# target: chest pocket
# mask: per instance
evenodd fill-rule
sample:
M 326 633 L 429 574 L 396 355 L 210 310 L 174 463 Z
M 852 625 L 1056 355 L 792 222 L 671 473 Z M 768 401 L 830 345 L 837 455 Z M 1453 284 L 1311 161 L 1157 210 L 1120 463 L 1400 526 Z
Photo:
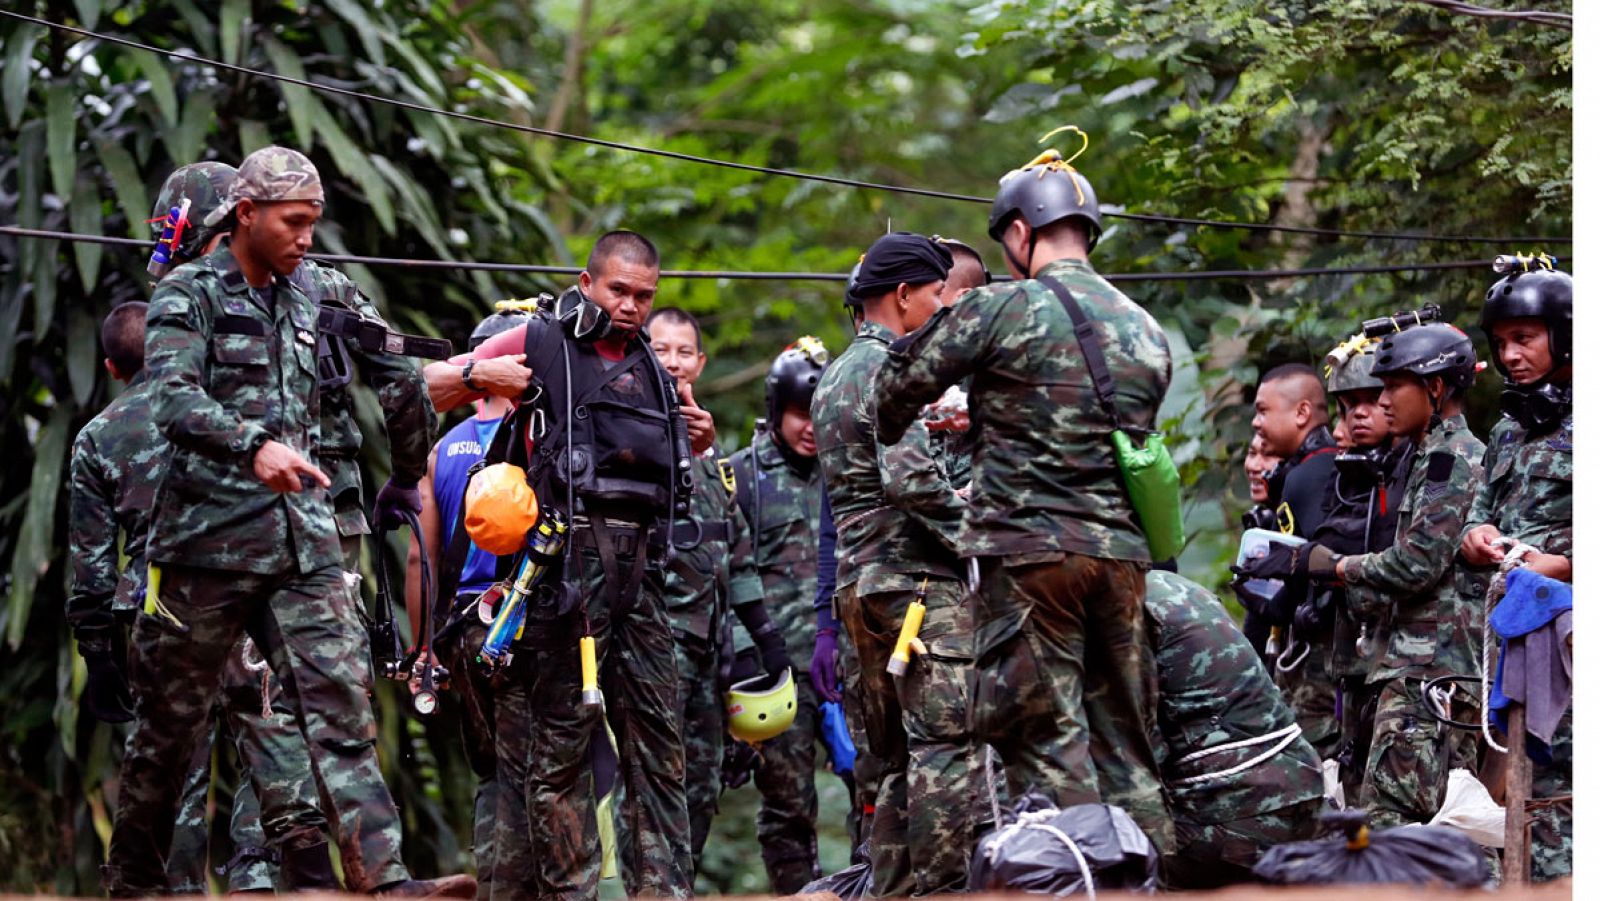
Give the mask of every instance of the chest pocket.
M 270 386 L 271 342 L 269 326 L 261 320 L 239 312 L 230 312 L 217 317 L 211 346 L 212 368 L 210 375 L 210 393 L 223 405 L 248 417 L 260 417 L 266 414 L 266 389 Z
M 804 546 L 807 539 L 807 523 L 803 506 L 792 502 L 765 478 L 761 482 L 762 496 L 759 510 L 761 519 L 757 536 L 757 563 L 764 577 L 771 575 L 794 576 L 796 567 L 804 557 Z

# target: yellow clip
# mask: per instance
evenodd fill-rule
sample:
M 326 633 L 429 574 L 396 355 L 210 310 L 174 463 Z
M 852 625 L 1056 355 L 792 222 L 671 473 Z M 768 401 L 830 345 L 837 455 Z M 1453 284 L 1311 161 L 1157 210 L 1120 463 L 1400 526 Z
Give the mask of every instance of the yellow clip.
M 161 570 L 158 565 L 152 563 L 147 565 L 145 598 L 143 611 L 146 615 L 162 617 L 181 629 L 185 625 L 160 601 Z
M 729 494 L 735 494 L 737 485 L 735 470 L 729 458 L 720 458 L 717 462 L 718 471 L 723 485 Z

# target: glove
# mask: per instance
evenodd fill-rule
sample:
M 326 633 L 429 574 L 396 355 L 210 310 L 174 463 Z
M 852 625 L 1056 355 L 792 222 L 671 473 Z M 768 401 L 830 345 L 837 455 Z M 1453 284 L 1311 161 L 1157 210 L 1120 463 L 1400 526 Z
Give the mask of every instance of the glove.
M 763 635 L 755 640 L 760 653 L 762 663 L 766 673 L 775 674 L 792 668 L 792 662 L 788 656 L 784 639 L 780 631 L 774 626 L 768 634 Z
M 1292 546 L 1274 542 L 1263 556 L 1247 558 L 1243 563 L 1229 567 L 1235 574 L 1246 578 L 1277 579 L 1286 581 L 1305 573 L 1305 556 L 1302 552 L 1306 546 Z
M 1321 635 L 1328 625 L 1329 604 L 1324 602 L 1325 592 L 1315 592 L 1311 597 L 1302 602 L 1296 607 L 1293 617 L 1293 627 L 1294 635 L 1302 640 L 1309 640 Z
M 721 771 L 722 789 L 737 789 L 749 782 L 761 760 L 759 751 L 751 744 L 729 737 L 725 743 Z
M 95 718 L 105 723 L 122 723 L 134 720 L 133 701 L 126 676 L 111 647 L 80 644 L 80 653 L 84 658 L 88 671 L 88 678 L 79 703 Z
M 421 496 L 416 482 L 412 482 L 408 485 L 403 481 L 392 477 L 385 484 L 376 497 L 374 505 L 374 518 L 377 528 L 383 531 L 392 530 L 404 524 L 403 511 L 409 511 L 413 516 L 420 515 L 422 508 Z
M 836 703 L 842 700 L 836 665 L 837 643 L 837 632 L 833 629 L 819 629 L 817 635 L 813 656 L 810 663 L 809 672 L 813 686 L 823 700 Z
M 730 684 L 736 685 L 744 681 L 761 675 L 762 671 L 760 657 L 754 649 L 745 649 L 737 654 L 733 663 L 730 674 Z

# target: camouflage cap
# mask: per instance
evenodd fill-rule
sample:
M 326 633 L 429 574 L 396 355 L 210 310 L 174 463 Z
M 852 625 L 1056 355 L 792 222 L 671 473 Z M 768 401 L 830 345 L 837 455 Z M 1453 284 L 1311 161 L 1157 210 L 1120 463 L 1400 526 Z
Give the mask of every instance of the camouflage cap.
M 220 207 L 204 220 L 205 225 L 214 225 L 222 222 L 241 199 L 250 199 L 256 201 L 305 201 L 324 202 L 324 196 L 319 175 L 314 165 L 304 154 L 289 148 L 270 146 L 251 153 L 240 165 L 237 176 Z
M 178 260 L 194 259 L 217 232 L 216 227 L 199 224 L 206 222 L 215 210 L 221 207 L 238 171 L 234 167 L 220 162 L 202 162 L 183 166 L 174 171 L 163 184 L 152 212 L 153 227 L 159 234 L 173 208 L 181 206 L 184 200 L 189 200 L 188 220 L 191 226 L 182 233 L 174 250 Z

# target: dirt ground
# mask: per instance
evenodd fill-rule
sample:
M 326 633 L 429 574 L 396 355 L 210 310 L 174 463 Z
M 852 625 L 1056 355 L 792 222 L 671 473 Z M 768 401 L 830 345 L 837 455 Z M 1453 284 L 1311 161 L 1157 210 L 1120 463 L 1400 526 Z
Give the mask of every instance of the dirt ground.
M 1478 898 L 1497 901 L 1565 901 L 1572 897 L 1571 880 L 1561 880 L 1556 882 L 1517 890 L 1481 891 L 1461 891 L 1404 887 L 1340 886 L 1309 888 L 1283 888 L 1260 886 L 1245 886 L 1211 892 L 1173 893 L 1159 897 L 1187 897 L 1209 901 L 1346 901 L 1358 897 L 1363 901 L 1436 901 Z M 1012 901 L 1036 896 L 991 894 L 968 896 L 974 901 Z M 1100 892 L 1097 897 L 1106 901 L 1128 901 L 1149 896 L 1120 892 Z M 307 901 L 339 901 L 363 896 L 332 894 L 317 895 L 308 894 L 297 896 Z M 838 901 L 838 896 L 826 893 L 791 896 L 794 901 Z M 20 901 L 43 896 L 0 895 L 0 901 Z M 745 896 L 758 901 L 774 901 L 760 896 Z

